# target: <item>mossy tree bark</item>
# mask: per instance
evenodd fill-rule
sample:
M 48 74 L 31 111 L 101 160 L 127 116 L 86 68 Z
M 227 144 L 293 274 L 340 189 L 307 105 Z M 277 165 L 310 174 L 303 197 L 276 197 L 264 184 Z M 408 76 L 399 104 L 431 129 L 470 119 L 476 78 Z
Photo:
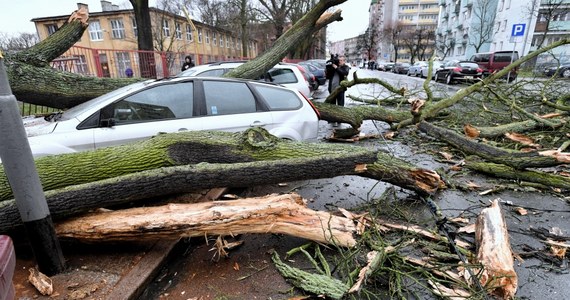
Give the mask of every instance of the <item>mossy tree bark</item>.
M 287 142 L 276 138 L 259 127 L 240 134 L 200 131 L 169 134 L 163 134 L 142 142 L 93 151 L 42 157 L 36 160 L 39 172 L 53 220 L 78 214 L 91 209 L 127 203 L 140 200 L 216 187 L 242 187 L 299 180 L 334 177 L 344 175 L 356 175 L 388 182 L 419 193 L 425 194 L 433 192 L 444 185 L 435 172 L 415 167 L 399 159 L 361 147 L 322 143 Z M 0 172 L 0 195 L 4 201 L 0 202 L 0 233 L 20 225 L 18 211 L 11 197 L 11 190 L 4 174 Z
M 34 104 L 47 106 L 60 109 L 66 109 L 138 80 L 139 79 L 119 79 L 87 77 L 67 72 L 55 70 L 48 65 L 51 61 L 64 53 L 80 39 L 87 26 L 88 13 L 81 9 L 72 14 L 67 22 L 48 38 L 28 49 L 14 54 L 5 53 L 5 61 L 8 77 L 13 93 L 18 100 Z

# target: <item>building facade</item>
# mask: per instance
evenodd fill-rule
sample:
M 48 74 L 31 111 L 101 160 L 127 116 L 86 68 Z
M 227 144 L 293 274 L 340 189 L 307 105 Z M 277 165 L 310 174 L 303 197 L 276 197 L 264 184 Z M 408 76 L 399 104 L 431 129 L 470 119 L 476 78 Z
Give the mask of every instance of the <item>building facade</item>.
M 101 1 L 102 12 L 89 12 L 89 26 L 75 46 L 55 61 L 55 66 L 64 69 L 91 76 L 110 77 L 129 77 L 129 71 L 134 72 L 134 76 L 141 75 L 147 66 L 138 65 L 141 52 L 137 51 L 138 47 L 137 38 L 137 27 L 133 9 L 121 9 L 107 1 Z M 248 48 L 243 56 L 241 39 L 228 30 L 217 28 L 195 21 L 189 20 L 184 17 L 154 8 L 150 8 L 154 45 L 154 59 L 156 71 L 150 72 L 159 77 L 173 75 L 179 72 L 185 56 L 191 56 L 196 64 L 201 64 L 213 61 L 242 59 L 256 57 L 258 53 L 257 41 L 251 40 L 247 42 Z M 68 15 L 36 18 L 31 20 L 35 23 L 37 34 L 42 41 L 52 34 L 67 21 Z M 84 4 L 78 3 L 78 8 L 89 8 Z

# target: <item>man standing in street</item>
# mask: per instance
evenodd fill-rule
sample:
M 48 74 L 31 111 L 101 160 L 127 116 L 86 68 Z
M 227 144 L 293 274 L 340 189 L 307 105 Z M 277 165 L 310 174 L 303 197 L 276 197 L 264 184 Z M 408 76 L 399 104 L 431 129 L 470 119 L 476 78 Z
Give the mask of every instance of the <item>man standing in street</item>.
M 332 66 L 333 74 L 329 80 L 329 85 L 328 89 L 330 94 L 334 90 L 339 86 L 341 81 L 346 80 L 350 70 L 350 66 L 346 65 L 346 60 L 345 56 L 339 56 L 338 59 L 332 62 Z M 340 106 L 344 106 L 345 98 L 345 91 L 344 89 L 337 94 L 335 104 Z

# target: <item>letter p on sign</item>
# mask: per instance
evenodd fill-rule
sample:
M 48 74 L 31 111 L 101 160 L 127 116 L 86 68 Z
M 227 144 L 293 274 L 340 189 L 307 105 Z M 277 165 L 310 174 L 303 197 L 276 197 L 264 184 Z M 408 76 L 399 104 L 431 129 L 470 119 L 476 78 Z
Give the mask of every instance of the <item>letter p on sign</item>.
M 525 31 L 526 24 L 514 24 L 512 30 L 511 36 L 523 36 Z

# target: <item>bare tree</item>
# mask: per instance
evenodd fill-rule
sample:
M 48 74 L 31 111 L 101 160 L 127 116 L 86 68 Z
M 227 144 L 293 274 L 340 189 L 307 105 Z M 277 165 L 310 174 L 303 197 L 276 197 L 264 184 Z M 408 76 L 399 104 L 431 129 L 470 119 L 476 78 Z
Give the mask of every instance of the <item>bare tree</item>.
M 261 5 L 261 9 L 258 10 L 263 18 L 267 21 L 273 24 L 275 31 L 275 35 L 277 39 L 282 35 L 285 30 L 289 15 L 293 7 L 292 2 L 295 0 L 258 0 Z
M 376 59 L 375 55 L 373 55 L 377 53 L 378 40 L 377 39 L 377 32 L 376 28 L 372 27 L 368 27 L 364 33 L 364 34 L 358 36 L 357 43 L 356 47 L 358 51 L 365 51 L 367 55 L 368 61 Z
M 148 0 L 129 0 L 132 5 L 135 16 L 135 20 L 137 25 L 137 36 L 138 50 L 149 51 L 153 51 L 152 25 L 149 8 Z M 145 67 L 141 69 L 141 76 L 147 78 L 156 78 L 155 62 L 153 53 L 149 52 L 141 52 L 139 56 L 139 65 Z
M 296 0 L 291 2 L 291 8 L 288 20 L 293 24 L 297 22 L 311 9 L 315 6 L 316 2 L 315 0 Z M 310 52 L 314 44 L 319 40 L 319 35 L 323 33 L 320 31 L 314 33 L 311 37 L 304 40 L 300 43 L 291 51 L 289 55 L 291 58 L 308 59 L 310 55 Z
M 31 33 L 20 33 L 15 35 L 11 35 L 6 33 L 0 33 L 0 49 L 7 51 L 17 51 L 27 49 L 31 47 L 39 42 L 39 38 L 37 34 Z
M 392 60 L 396 61 L 398 57 L 398 55 L 399 47 L 403 46 L 404 39 L 402 35 L 401 34 L 403 31 L 403 27 L 399 22 L 395 22 L 397 23 L 390 24 L 384 27 L 384 29 L 382 35 L 384 39 L 390 41 L 394 51 L 394 59 Z
M 469 36 L 469 44 L 474 47 L 476 52 L 480 52 L 481 47 L 485 44 L 490 42 L 494 35 L 493 31 L 494 27 L 496 12 L 496 1 L 490 0 L 482 0 L 478 1 L 474 1 L 472 16 L 472 25 L 470 28 L 471 34 Z

